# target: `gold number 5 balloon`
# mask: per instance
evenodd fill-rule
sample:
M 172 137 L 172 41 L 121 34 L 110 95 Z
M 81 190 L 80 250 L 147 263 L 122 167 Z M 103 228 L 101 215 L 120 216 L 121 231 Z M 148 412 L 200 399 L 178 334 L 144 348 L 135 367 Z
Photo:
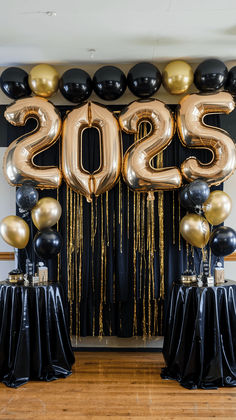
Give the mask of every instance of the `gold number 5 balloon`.
M 153 99 L 148 101 L 142 100 L 133 102 L 120 114 L 119 121 L 122 130 L 128 133 L 137 133 L 141 122 L 148 121 L 151 125 L 151 132 L 145 137 L 134 143 L 125 153 L 122 172 L 124 178 L 129 187 L 136 191 L 152 193 L 157 190 L 171 190 L 180 187 L 182 182 L 181 173 L 177 167 L 155 168 L 151 164 L 152 158 L 167 147 L 170 143 L 174 134 L 175 126 L 173 117 L 167 106 L 163 102 Z
M 227 132 L 219 128 L 209 126 L 204 123 L 203 119 L 206 114 L 215 113 L 223 113 L 227 114 L 233 111 L 235 106 L 233 98 L 230 93 L 224 92 L 218 92 L 220 93 L 207 95 L 195 94 L 185 96 L 179 103 L 177 114 L 177 125 L 180 138 L 183 145 L 187 147 L 199 149 L 209 149 L 212 153 L 213 157 L 210 163 L 206 164 L 202 164 L 196 157 L 190 157 L 183 162 L 181 168 L 183 174 L 189 182 L 197 179 L 204 179 L 210 185 L 218 185 L 230 177 L 235 169 L 236 161 L 236 149 L 233 141 L 230 137 Z
M 77 192 L 85 196 L 88 202 L 91 202 L 93 193 L 97 196 L 112 188 L 115 184 L 120 174 L 122 158 L 120 132 L 118 122 L 111 112 L 102 105 L 94 103 L 86 103 L 75 109 L 68 114 L 63 124 L 62 151 L 62 168 L 64 177 L 68 185 Z M 92 174 L 84 169 L 82 161 L 82 136 L 85 129 L 93 126 L 98 129 L 100 137 L 100 167 Z
M 62 177 L 61 171 L 55 167 L 40 167 L 34 164 L 33 160 L 36 155 L 47 149 L 56 142 L 61 130 L 61 119 L 59 113 L 53 105 L 45 99 L 37 97 L 32 97 L 19 100 L 7 108 L 4 115 L 8 122 L 17 126 L 23 126 L 29 118 L 33 118 L 37 120 L 37 128 L 32 132 L 22 136 L 11 143 L 6 152 L 4 158 L 3 167 L 4 173 L 9 183 L 14 186 L 22 185 L 23 181 L 30 180 L 35 181 L 37 187 L 42 188 L 57 188 L 60 186 Z

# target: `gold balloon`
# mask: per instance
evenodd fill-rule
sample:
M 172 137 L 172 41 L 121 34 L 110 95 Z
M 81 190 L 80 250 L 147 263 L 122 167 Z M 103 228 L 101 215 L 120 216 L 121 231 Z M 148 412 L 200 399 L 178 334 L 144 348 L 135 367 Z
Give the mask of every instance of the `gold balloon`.
M 165 66 L 162 77 L 164 88 L 165 86 L 166 90 L 172 94 L 181 94 L 187 91 L 191 85 L 193 81 L 193 72 L 192 68 L 189 64 L 184 61 L 180 60 L 175 60 L 177 61 L 172 61 Z
M 36 95 L 41 96 L 47 98 L 57 91 L 58 87 L 59 79 L 59 74 L 53 66 L 46 64 L 39 64 L 32 68 L 29 74 L 28 82 L 31 89 Z
M 6 243 L 16 248 L 21 249 L 25 248 L 28 243 L 30 235 L 30 230 L 28 224 L 21 218 L 17 216 L 8 216 L 3 219 L 0 224 L 0 232 L 1 236 Z
M 195 157 L 190 157 L 183 162 L 181 166 L 181 171 L 185 178 L 190 182 L 196 179 L 203 179 L 210 185 L 219 185 L 232 175 L 235 169 L 236 163 L 236 149 L 233 141 L 227 132 L 217 127 L 212 127 L 205 124 L 203 120 L 206 114 L 219 113 L 223 113 L 228 114 L 234 110 L 235 104 L 232 95 L 226 92 L 221 92 L 214 94 L 193 94 L 185 96 L 180 102 L 177 111 L 177 126 L 180 139 L 182 143 L 185 147 L 196 149 L 209 149 L 212 153 L 212 159 L 208 164 L 203 164 Z
M 214 191 L 210 193 L 209 197 L 205 203 L 203 205 L 203 210 L 206 218 L 210 224 L 214 225 L 218 225 L 222 223 L 229 215 L 231 211 L 232 207 L 232 201 L 229 195 L 226 193 L 222 191 Z
M 37 122 L 37 126 L 35 130 L 20 137 L 12 142 L 5 152 L 3 164 L 3 172 L 8 182 L 13 186 L 20 186 L 24 181 L 29 180 L 34 181 L 37 187 L 42 188 L 59 188 L 62 178 L 62 173 L 57 167 L 41 166 L 34 165 L 34 157 L 39 153 L 51 147 L 57 140 L 60 134 L 61 128 L 61 119 L 59 114 L 53 104 L 42 98 L 36 97 L 31 97 L 18 100 L 7 108 L 4 115 L 8 122 L 15 126 L 23 126 L 29 118 L 35 118 Z
M 32 210 L 31 212 L 32 220 L 37 229 L 40 230 L 54 226 L 57 223 L 61 216 L 62 211 L 61 206 L 59 202 L 53 198 L 49 197 L 46 197 L 39 200 L 36 205 Z
M 151 131 L 148 135 L 131 145 L 125 154 L 123 163 L 122 174 L 129 187 L 136 191 L 151 193 L 158 190 L 172 190 L 180 187 L 182 183 L 182 175 L 177 167 L 154 168 L 151 163 L 152 158 L 166 148 L 171 142 L 175 129 L 174 119 L 168 107 L 162 102 L 155 99 L 149 100 L 141 100 L 135 101 L 127 106 L 121 113 L 119 117 L 119 122 L 122 129 L 128 133 L 138 133 L 141 121 L 148 121 L 151 125 Z
M 63 124 L 62 147 L 62 169 L 65 180 L 70 187 L 79 193 L 85 196 L 88 202 L 92 201 L 91 194 L 99 195 L 112 188 L 115 184 L 120 174 L 122 158 L 122 142 L 118 122 L 114 116 L 105 106 L 95 103 L 86 103 L 71 111 L 67 116 Z M 98 129 L 100 136 L 100 167 L 92 174 L 84 169 L 82 159 L 82 134 L 85 129 L 92 126 Z
M 182 219 L 180 223 L 180 232 L 183 237 L 187 242 L 193 246 L 200 248 L 204 248 L 208 242 L 210 234 L 210 230 L 209 225 L 206 219 L 200 215 L 194 214 L 186 214 Z

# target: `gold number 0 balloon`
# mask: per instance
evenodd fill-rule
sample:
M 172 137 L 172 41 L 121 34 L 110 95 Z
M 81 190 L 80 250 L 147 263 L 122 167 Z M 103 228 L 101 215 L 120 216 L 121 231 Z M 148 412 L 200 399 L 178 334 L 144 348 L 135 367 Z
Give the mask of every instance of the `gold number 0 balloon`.
M 207 126 L 203 121 L 204 115 L 212 113 L 228 113 L 232 112 L 235 106 L 234 101 L 230 93 L 224 92 L 206 95 L 198 94 L 187 95 L 180 101 L 177 112 L 177 125 L 180 138 L 183 145 L 187 147 L 199 149 L 209 149 L 213 155 L 211 162 L 207 164 L 203 164 L 198 161 L 196 157 L 191 157 L 185 160 L 181 166 L 181 171 L 188 181 L 192 181 L 198 178 L 206 180 L 209 185 L 218 185 L 227 179 L 235 169 L 236 159 L 236 149 L 233 141 L 225 131 L 219 128 Z
M 3 167 L 4 173 L 9 183 L 14 186 L 18 186 L 27 180 L 34 180 L 38 188 L 57 188 L 60 186 L 62 177 L 61 171 L 55 167 L 40 167 L 34 164 L 33 159 L 36 155 L 50 147 L 57 140 L 61 130 L 61 119 L 59 113 L 53 105 L 45 99 L 37 97 L 32 97 L 18 100 L 7 108 L 4 115 L 8 122 L 17 126 L 23 126 L 29 118 L 35 118 L 38 124 L 35 130 L 13 141 L 7 149 L 4 156 Z
M 141 192 L 148 192 L 150 196 L 155 190 L 171 190 L 180 187 L 182 182 L 181 173 L 177 167 L 171 167 L 156 169 L 151 164 L 151 159 L 169 145 L 174 134 L 175 126 L 173 117 L 167 106 L 163 102 L 153 99 L 148 101 L 142 100 L 136 101 L 130 104 L 119 116 L 119 122 L 122 129 L 128 133 L 137 133 L 141 122 L 146 121 L 150 122 L 152 128 L 150 133 L 145 137 L 132 144 L 126 152 L 124 158 L 122 172 L 124 179 L 131 189 Z
M 120 174 L 122 158 L 120 132 L 118 123 L 116 119 L 110 111 L 102 105 L 94 103 L 86 103 L 75 109 L 68 114 L 63 124 L 62 149 L 62 168 L 64 177 L 68 185 L 73 189 L 86 197 L 87 201 L 91 202 L 93 193 L 97 196 L 112 188 L 115 184 Z M 82 161 L 82 134 L 85 129 L 92 126 L 98 129 L 100 137 L 100 166 L 92 175 L 84 169 Z

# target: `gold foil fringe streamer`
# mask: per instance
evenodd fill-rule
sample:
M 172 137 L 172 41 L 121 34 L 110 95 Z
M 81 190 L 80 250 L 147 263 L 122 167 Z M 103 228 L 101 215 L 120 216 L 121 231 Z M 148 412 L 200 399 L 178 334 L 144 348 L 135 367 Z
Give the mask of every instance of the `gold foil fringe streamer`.
M 104 254 L 105 250 L 104 233 L 104 221 L 103 202 L 103 195 L 101 195 L 101 276 L 100 295 L 99 315 L 99 337 L 102 338 L 103 334 L 103 297 L 104 289 L 103 291 L 104 281 Z
M 172 220 L 173 225 L 173 229 L 172 234 L 173 234 L 172 238 L 172 242 L 174 246 L 176 241 L 175 238 L 175 192 L 173 189 L 172 194 L 172 198 L 173 208 L 172 206 L 173 210 L 173 222 Z

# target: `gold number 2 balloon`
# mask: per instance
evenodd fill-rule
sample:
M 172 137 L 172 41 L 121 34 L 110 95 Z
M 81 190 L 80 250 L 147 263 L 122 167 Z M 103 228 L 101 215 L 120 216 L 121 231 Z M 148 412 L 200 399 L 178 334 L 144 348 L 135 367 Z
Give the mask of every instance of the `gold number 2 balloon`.
M 180 187 L 182 182 L 182 177 L 178 167 L 154 168 L 151 163 L 152 158 L 167 147 L 170 143 L 174 134 L 175 128 L 174 120 L 170 110 L 163 102 L 155 99 L 150 100 L 141 100 L 135 101 L 122 111 L 119 117 L 119 122 L 122 129 L 128 133 L 137 133 L 141 122 L 148 121 L 151 125 L 151 131 L 148 135 L 131 145 L 125 154 L 122 171 L 124 179 L 131 189 L 141 192 L 148 192 L 152 197 L 152 192 L 159 190 L 172 190 Z
M 68 185 L 77 192 L 85 196 L 88 202 L 91 202 L 93 193 L 97 196 L 112 188 L 115 184 L 120 174 L 122 158 L 121 144 L 121 137 L 118 122 L 112 113 L 104 105 L 93 103 L 85 103 L 69 113 L 65 119 L 63 124 L 62 147 L 62 168 L 64 177 Z M 82 159 L 82 136 L 85 129 L 93 126 L 98 129 L 100 140 L 100 167 L 92 174 L 84 169 Z
M 8 122 L 16 126 L 23 126 L 29 118 L 33 118 L 37 120 L 37 126 L 35 130 L 13 141 L 7 149 L 4 156 L 3 169 L 6 178 L 11 185 L 16 186 L 22 185 L 25 180 L 33 180 L 38 188 L 57 188 L 60 186 L 62 177 L 61 171 L 56 167 L 52 167 L 45 166 L 41 167 L 34 164 L 33 160 L 36 155 L 52 146 L 57 140 L 60 134 L 61 128 L 61 119 L 59 114 L 54 105 L 43 98 L 35 97 L 29 97 L 17 101 L 7 108 L 4 115 Z
M 209 126 L 204 123 L 203 119 L 206 114 L 217 113 L 223 113 L 228 114 L 233 111 L 235 104 L 232 95 L 226 92 L 218 92 L 220 93 L 206 95 L 198 94 L 187 95 L 180 101 L 177 112 L 177 126 L 181 142 L 186 147 L 198 149 L 207 149 L 211 151 L 213 156 L 211 162 L 207 164 L 203 164 L 195 157 L 190 157 L 183 162 L 181 166 L 182 173 L 188 181 L 192 181 L 196 179 L 204 179 L 210 185 L 218 185 L 230 177 L 235 169 L 236 161 L 236 149 L 233 141 L 230 137 L 227 132 L 219 128 Z

